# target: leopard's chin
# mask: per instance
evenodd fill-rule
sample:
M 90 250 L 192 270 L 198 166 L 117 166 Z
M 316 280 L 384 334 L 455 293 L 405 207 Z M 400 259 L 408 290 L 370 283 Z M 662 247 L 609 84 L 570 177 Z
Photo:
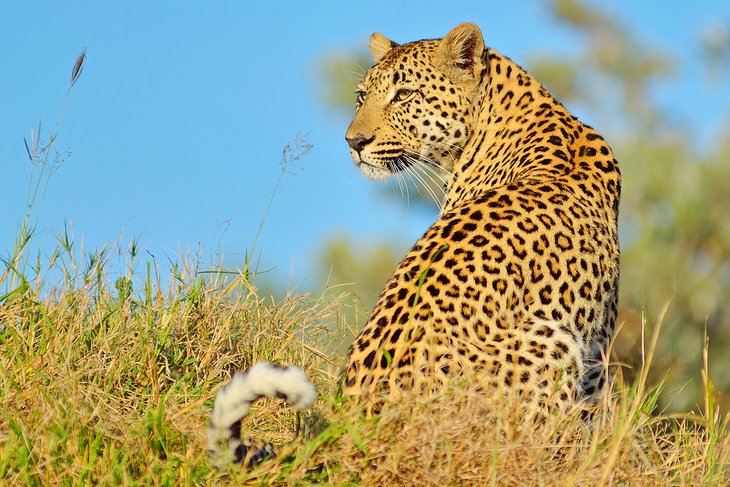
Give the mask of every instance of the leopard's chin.
M 356 163 L 362 175 L 371 180 L 376 181 L 382 181 L 386 179 L 395 173 L 389 169 L 390 168 L 377 166 L 361 160 L 358 164 L 356 161 Z

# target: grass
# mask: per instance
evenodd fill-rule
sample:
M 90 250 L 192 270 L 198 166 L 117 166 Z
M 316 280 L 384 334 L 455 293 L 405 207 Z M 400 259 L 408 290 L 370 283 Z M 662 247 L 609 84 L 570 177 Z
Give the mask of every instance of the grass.
M 110 286 L 99 258 L 88 258 L 85 265 L 73 262 L 66 267 L 79 269 L 51 289 L 39 295 L 39 275 L 23 276 L 18 287 L 5 294 L 0 307 L 0 448 L 0 479 L 8 485 L 114 485 L 118 484 L 183 485 L 226 482 L 298 484 L 321 480 L 336 483 L 447 485 L 455 482 L 478 483 L 488 478 L 492 485 L 519 484 L 550 485 L 727 485 L 730 445 L 726 418 L 718 418 L 711 380 L 705 373 L 705 408 L 701 414 L 675 418 L 654 413 L 659 391 L 646 387 L 644 372 L 634 384 L 622 384 L 620 373 L 613 387 L 610 412 L 587 435 L 577 414 L 559 419 L 538 432 L 511 427 L 516 422 L 511 411 L 490 410 L 468 389 L 453 389 L 428 400 L 417 397 L 391 405 L 381 417 L 369 421 L 340 412 L 332 399 L 341 358 L 323 353 L 345 334 L 323 326 L 339 314 L 339 304 L 292 294 L 277 303 L 265 303 L 242 276 L 232 281 L 202 280 L 194 268 L 180 267 L 163 293 L 146 265 L 137 290 L 131 278 L 119 278 Z M 324 398 L 319 406 L 333 421 L 322 436 L 301 445 L 283 462 L 271 462 L 255 472 L 212 472 L 206 460 L 204 432 L 215 391 L 234 371 L 260 360 L 300 364 L 313 378 Z M 290 410 L 270 401 L 258 405 L 244 427 L 281 444 L 291 438 L 295 418 Z
M 196 485 L 212 483 L 353 484 L 444 485 L 462 483 L 501 485 L 726 485 L 730 480 L 730 441 L 727 418 L 718 417 L 710 375 L 704 373 L 705 405 L 701 413 L 670 417 L 654 411 L 661 391 L 645 384 L 653 349 L 660 337 L 658 325 L 646 348 L 645 367 L 634 383 L 624 384 L 618 368 L 606 414 L 587 432 L 578 414 L 555 419 L 542 429 L 522 428 L 514 410 L 490 407 L 467 387 L 454 387 L 433 398 L 411 397 L 389 405 L 380 417 L 367 420 L 341 410 L 333 398 L 343 357 L 330 354 L 350 331 L 326 325 L 337 321 L 342 304 L 311 296 L 290 294 L 277 303 L 263 300 L 243 272 L 235 277 L 200 272 L 198 262 L 178 265 L 165 287 L 156 280 L 154 267 L 144 262 L 139 272 L 131 254 L 127 274 L 112 280 L 99 253 L 79 259 L 68 235 L 63 235 L 53 265 L 62 277 L 54 286 L 41 280 L 53 269 L 29 266 L 24 274 L 6 271 L 0 283 L 6 289 L 0 302 L 0 419 L 0 480 L 7 485 Z M 316 408 L 332 422 L 320 437 L 297 444 L 280 461 L 268 463 L 253 472 L 212 470 L 207 461 L 204 434 L 215 391 L 237 370 L 261 360 L 298 364 L 313 378 L 322 398 Z M 294 412 L 274 401 L 262 401 L 243 427 L 280 444 L 293 438 Z
M 27 286 L 8 294 L 0 306 L 0 382 L 0 477 L 10 484 L 44 485 L 133 483 L 147 479 L 154 484 L 177 485 L 205 479 L 208 472 L 203 437 L 210 406 L 216 387 L 236 370 L 260 360 L 300 363 L 306 371 L 326 368 L 326 357 L 309 351 L 328 333 L 320 323 L 327 320 L 333 306 L 301 296 L 289 296 L 276 305 L 265 305 L 256 295 L 232 285 L 212 289 L 187 269 L 175 275 L 173 290 L 163 294 L 147 274 L 139 291 L 130 291 L 126 280 L 118 279 L 116 289 L 97 279 L 65 282 L 41 298 Z M 257 419 L 263 429 L 284 430 L 285 413 L 276 413 Z M 317 381 L 322 389 L 325 375 L 320 373 Z M 99 267 L 92 274 L 98 277 Z
M 697 413 L 666 415 L 655 408 L 663 391 L 646 383 L 654 348 L 661 337 L 659 320 L 645 349 L 644 364 L 633 383 L 624 382 L 620 366 L 597 421 L 589 430 L 577 412 L 550 420 L 538 430 L 521 422 L 519 410 L 496 401 L 487 402 L 466 384 L 456 384 L 434 397 L 406 397 L 386 405 L 382 415 L 368 420 L 342 408 L 334 394 L 343 360 L 341 342 L 352 338 L 339 301 L 291 293 L 276 303 L 259 296 L 255 286 L 255 268 L 248 258 L 241 271 L 232 274 L 188 256 L 172 266 L 169 282 L 161 282 L 154 262 L 139 262 L 140 248 L 135 240 L 128 247 L 122 272 L 110 269 L 108 248 L 90 252 L 78 249 L 69 230 L 60 233 L 48 258 L 31 260 L 29 246 L 34 234 L 33 218 L 56 159 L 52 150 L 56 132 L 42 145 L 39 129 L 28 145 L 28 156 L 40 170 L 29 189 L 28 209 L 13 248 L 0 271 L 0 437 L 0 485 L 141 485 L 266 484 L 304 485 L 321 482 L 336 485 L 627 485 L 730 485 L 730 451 L 729 418 L 719 416 L 706 353 L 703 405 Z M 212 469 L 207 461 L 205 431 L 215 392 L 236 371 L 261 360 L 299 365 L 312 377 L 321 395 L 315 410 L 331 421 L 323 433 L 313 439 L 292 443 L 280 457 L 249 473 L 233 466 L 224 472 Z M 243 425 L 250 432 L 282 445 L 291 439 L 296 424 L 294 411 L 271 399 L 258 403 Z M 298 143 L 282 157 L 282 171 L 308 148 Z M 80 56 L 71 78 L 74 84 L 84 64 Z

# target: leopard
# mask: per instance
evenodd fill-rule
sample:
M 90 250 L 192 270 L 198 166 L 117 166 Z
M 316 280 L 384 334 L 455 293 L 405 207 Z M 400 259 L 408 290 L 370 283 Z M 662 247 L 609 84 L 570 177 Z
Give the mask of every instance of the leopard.
M 578 404 L 598 401 L 608 382 L 608 356 L 617 318 L 619 273 L 618 215 L 621 186 L 620 169 L 609 145 L 598 132 L 578 119 L 539 82 L 511 59 L 486 45 L 478 25 L 462 22 L 443 37 L 399 44 L 376 32 L 368 42 L 374 63 L 357 87 L 355 113 L 345 136 L 353 162 L 365 178 L 379 181 L 420 169 L 445 181 L 438 218 L 412 246 L 385 285 L 368 319 L 348 350 L 341 382 L 341 395 L 369 415 L 379 413 L 384 399 L 408 393 L 431 394 L 462 378 L 479 386 L 482 391 L 517 400 L 527 411 L 566 411 Z M 295 380 L 269 393 L 295 403 L 304 380 L 298 372 Z M 239 380 L 239 394 L 246 408 L 264 392 L 251 393 L 252 381 Z M 223 432 L 240 427 L 240 413 L 210 428 Z M 243 451 L 249 456 L 261 452 L 250 446 Z

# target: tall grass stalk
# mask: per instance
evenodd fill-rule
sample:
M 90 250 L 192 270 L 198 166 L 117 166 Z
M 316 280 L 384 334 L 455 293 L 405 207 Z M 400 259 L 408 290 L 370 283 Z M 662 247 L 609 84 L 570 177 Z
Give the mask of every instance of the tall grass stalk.
M 0 279 L 0 290 L 7 282 L 6 291 L 0 297 L 0 303 L 14 292 L 23 292 L 30 285 L 25 275 L 29 262 L 29 256 L 27 252 L 28 245 L 34 235 L 41 204 L 43 200 L 52 174 L 63 163 L 63 155 L 56 151 L 55 146 L 59 129 L 72 88 L 78 80 L 83 70 L 86 55 L 84 50 L 77 58 L 73 68 L 67 90 L 56 118 L 55 125 L 47 139 L 43 138 L 42 122 L 35 131 L 31 129 L 30 140 L 24 139 L 27 156 L 32 167 L 32 171 L 26 198 L 25 213 L 17 231 L 13 247 L 9 256 L 1 258 L 5 267 Z

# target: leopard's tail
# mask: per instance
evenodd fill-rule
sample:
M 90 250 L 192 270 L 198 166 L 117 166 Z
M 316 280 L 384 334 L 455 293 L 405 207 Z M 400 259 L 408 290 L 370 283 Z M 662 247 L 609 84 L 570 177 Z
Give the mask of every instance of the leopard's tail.
M 230 382 L 217 393 L 208 430 L 208 452 L 214 465 L 222 468 L 231 462 L 245 463 L 249 466 L 254 466 L 275 453 L 273 445 L 241 438 L 241 422 L 254 402 L 265 397 L 277 397 L 283 399 L 298 410 L 308 409 L 314 402 L 317 394 L 314 386 L 302 370 L 295 366 L 280 366 L 261 362 L 244 371 L 236 373 Z

